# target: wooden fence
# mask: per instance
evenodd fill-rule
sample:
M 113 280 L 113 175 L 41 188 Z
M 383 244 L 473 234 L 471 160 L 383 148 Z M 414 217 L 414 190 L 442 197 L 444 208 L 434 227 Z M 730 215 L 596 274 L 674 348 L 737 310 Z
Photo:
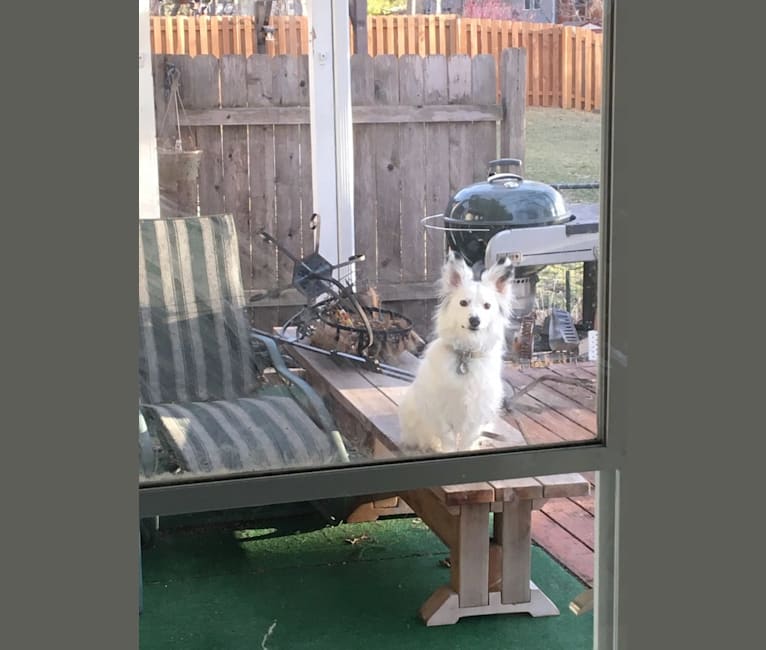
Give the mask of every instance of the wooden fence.
M 442 212 L 454 191 L 487 176 L 486 162 L 499 156 L 524 157 L 525 126 L 523 94 L 526 52 L 508 48 L 501 59 L 501 102 L 496 102 L 496 63 L 492 55 L 375 56 L 356 54 L 350 57 L 354 130 L 355 251 L 366 254 L 366 261 L 358 266 L 358 289 L 375 286 L 385 303 L 411 317 L 422 330 L 428 326 L 435 284 L 444 256 L 444 235 L 423 229 L 420 219 Z M 244 285 L 249 296 L 291 284 L 292 262 L 257 235 L 265 229 L 298 256 L 311 251 L 312 236 L 309 227 L 312 205 L 308 56 L 254 54 L 213 56 L 157 55 L 153 57 L 158 136 L 171 135 L 176 127 L 166 120 L 165 72 L 171 64 L 178 73 L 183 107 L 180 122 L 187 144 L 203 150 L 198 181 L 199 210 L 202 214 L 233 213 L 238 224 Z M 281 323 L 304 301 L 293 288 L 278 299 L 261 300 L 256 322 L 265 327 Z M 181 204 L 198 193 L 185 190 L 176 197 L 177 215 L 197 212 L 194 203 Z
M 499 66 L 501 51 L 506 48 L 522 48 L 527 50 L 527 105 L 572 108 L 589 111 L 600 110 L 603 67 L 602 34 L 589 29 L 559 25 L 504 20 L 463 18 L 455 15 L 408 15 L 404 16 L 367 16 L 368 53 L 372 55 L 391 54 L 398 56 L 417 54 L 423 56 L 465 54 L 472 56 L 491 53 Z M 242 54 L 248 57 L 256 51 L 253 18 L 245 16 L 231 17 L 165 17 L 153 16 L 150 21 L 153 53 L 223 56 L 227 54 Z M 270 24 L 274 28 L 273 39 L 266 42 L 266 53 L 271 55 L 290 54 L 297 55 L 310 53 L 306 16 L 274 16 Z M 352 30 L 350 51 L 354 51 Z

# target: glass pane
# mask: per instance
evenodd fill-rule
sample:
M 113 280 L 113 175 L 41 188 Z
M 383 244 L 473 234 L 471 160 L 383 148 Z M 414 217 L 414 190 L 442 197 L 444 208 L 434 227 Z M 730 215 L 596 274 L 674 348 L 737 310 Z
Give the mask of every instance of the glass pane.
M 309 18 L 300 11 L 262 11 L 267 3 L 160 3 L 152 10 L 151 27 L 161 218 L 139 221 L 139 431 L 142 485 L 361 463 L 396 462 L 399 458 L 485 453 L 495 450 L 568 445 L 597 440 L 598 288 L 602 116 L 603 44 L 600 13 L 576 14 L 566 25 L 463 14 L 353 17 L 350 39 L 351 88 L 323 89 L 338 96 L 349 92 L 353 108 L 354 259 L 328 259 L 318 246 L 320 230 L 338 228 L 333 214 L 314 215 L 312 184 L 321 186 L 327 171 L 313 164 L 311 131 L 328 125 L 311 123 Z

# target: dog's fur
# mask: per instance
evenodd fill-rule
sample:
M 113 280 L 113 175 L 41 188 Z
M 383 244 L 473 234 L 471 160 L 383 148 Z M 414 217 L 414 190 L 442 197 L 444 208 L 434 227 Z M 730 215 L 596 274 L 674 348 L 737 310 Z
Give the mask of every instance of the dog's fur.
M 399 407 L 399 416 L 403 448 L 428 452 L 450 452 L 470 449 L 478 440 L 484 427 L 491 423 L 501 408 L 503 399 L 502 366 L 505 343 L 505 329 L 510 313 L 512 267 L 507 259 L 483 272 L 480 280 L 475 280 L 471 268 L 451 251 L 442 271 L 440 302 L 434 317 L 436 337 L 427 347 L 413 383 L 408 388 Z

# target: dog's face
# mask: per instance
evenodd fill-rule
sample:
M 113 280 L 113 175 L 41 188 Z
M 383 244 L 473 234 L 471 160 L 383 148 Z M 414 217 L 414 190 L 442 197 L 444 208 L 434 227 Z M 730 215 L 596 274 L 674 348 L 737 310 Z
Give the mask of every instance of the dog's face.
M 513 272 L 509 259 L 497 264 L 484 272 L 480 280 L 474 280 L 472 271 L 464 261 L 450 252 L 442 272 L 442 301 L 436 316 L 436 328 L 438 337 L 452 339 L 456 345 L 467 349 L 486 348 L 503 339 L 505 327 L 510 311 L 510 282 Z

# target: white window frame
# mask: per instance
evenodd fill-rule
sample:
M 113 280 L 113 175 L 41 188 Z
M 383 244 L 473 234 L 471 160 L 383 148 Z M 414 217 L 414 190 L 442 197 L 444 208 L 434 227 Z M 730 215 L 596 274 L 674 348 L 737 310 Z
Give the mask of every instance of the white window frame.
M 152 70 L 152 60 L 150 40 L 150 0 L 139 0 L 139 195 L 139 219 L 160 218 L 160 205 L 159 180 L 154 103 L 154 92 Z
M 308 27 L 310 42 L 309 73 L 311 134 L 313 207 L 322 220 L 319 245 L 320 253 L 333 264 L 346 260 L 354 254 L 354 171 L 350 61 L 347 54 L 350 33 L 347 3 L 339 3 L 332 0 L 312 0 L 308 5 Z M 353 265 L 343 272 L 353 282 Z

